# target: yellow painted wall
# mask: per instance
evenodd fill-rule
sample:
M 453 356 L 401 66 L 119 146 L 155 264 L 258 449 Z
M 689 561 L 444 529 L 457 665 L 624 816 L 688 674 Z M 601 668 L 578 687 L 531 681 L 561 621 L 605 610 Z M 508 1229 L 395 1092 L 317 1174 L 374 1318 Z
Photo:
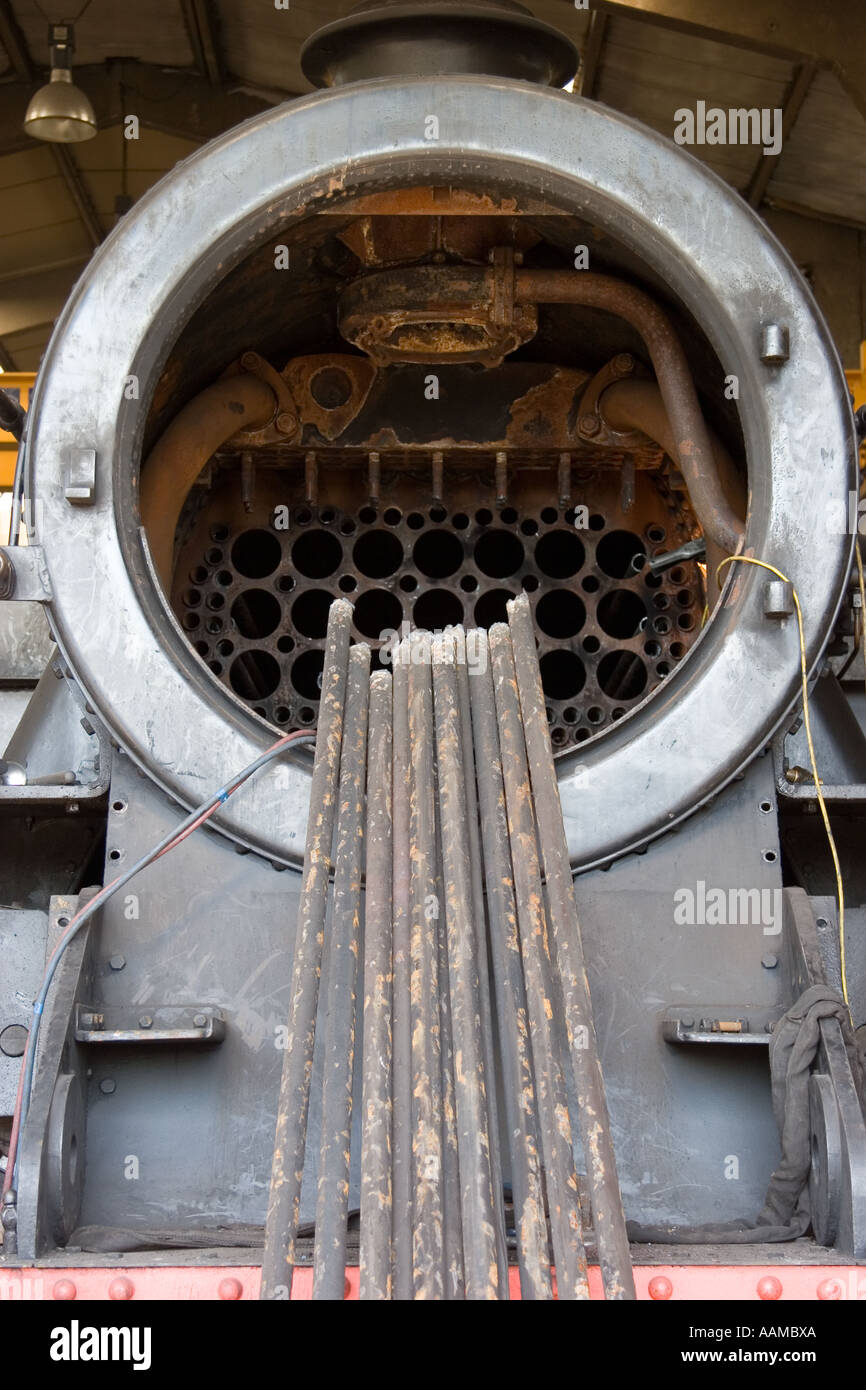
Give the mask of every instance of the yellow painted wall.
M 9 433 L 0 429 L 0 489 L 12 487 L 14 470 L 18 447 L 17 440 Z M 35 380 L 35 373 L 5 372 L 0 375 L 0 388 L 17 394 L 21 405 L 25 410 L 28 408 L 30 392 Z

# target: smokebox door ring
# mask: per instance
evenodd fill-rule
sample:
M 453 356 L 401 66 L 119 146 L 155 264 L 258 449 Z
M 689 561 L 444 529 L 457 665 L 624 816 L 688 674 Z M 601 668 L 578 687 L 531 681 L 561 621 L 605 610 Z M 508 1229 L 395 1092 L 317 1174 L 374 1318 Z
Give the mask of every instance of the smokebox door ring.
M 47 350 L 35 394 L 27 480 L 40 511 L 40 536 L 54 591 L 49 617 L 61 651 L 116 741 L 166 792 L 188 806 L 197 803 L 202 785 L 221 785 L 228 751 L 239 766 L 264 749 L 271 732 L 215 681 L 172 628 L 165 600 L 147 581 L 135 525 L 136 489 L 127 461 L 137 456 L 141 419 L 172 341 L 222 273 L 249 253 L 252 224 L 263 243 L 330 186 L 338 200 L 389 186 L 446 179 L 455 185 L 537 199 L 539 187 L 557 208 L 591 220 L 648 265 L 700 324 L 726 370 L 738 374 L 746 454 L 755 473 L 746 545 L 791 576 L 803 603 L 809 666 L 816 660 L 844 590 L 854 538 L 827 531 L 818 567 L 806 548 L 792 545 L 804 514 L 819 516 L 827 502 L 855 485 L 850 408 L 834 345 L 791 262 L 757 218 L 715 175 L 665 139 L 589 102 L 510 81 L 466 78 L 436 81 L 439 144 L 423 139 L 431 92 L 430 80 L 374 82 L 314 95 L 265 113 L 192 155 L 123 220 L 72 294 Z M 695 810 L 753 758 L 799 697 L 796 637 L 763 618 L 760 583 L 745 583 L 707 626 L 665 687 L 665 701 L 642 706 L 558 765 L 572 862 L 583 869 L 641 845 Z M 221 812 L 221 829 L 273 860 L 299 863 L 309 796 L 309 773 L 299 759 L 286 759 Z M 85 436 L 107 464 L 96 503 L 77 514 L 76 545 L 69 545 L 68 508 L 56 478 L 56 459 Z M 785 321 L 799 350 L 770 383 L 755 351 L 754 302 Z M 87 400 L 76 389 L 84 354 L 106 364 Z M 141 402 L 134 411 L 118 399 L 114 384 L 132 374 L 141 377 Z M 693 224 L 688 209 L 724 199 L 726 216 Z M 683 197 L 659 201 L 658 172 L 666 164 Z M 173 235 L 178 198 L 188 211 L 182 240 Z M 314 152 L 310 165 L 286 161 L 285 149 Z M 752 655 L 749 682 L 742 681 L 744 641 Z M 234 191 L 230 207 L 221 192 L 228 178 Z M 179 315 L 178 285 L 189 297 Z M 483 150 L 478 132 L 491 132 Z M 808 461 L 823 458 L 821 474 Z

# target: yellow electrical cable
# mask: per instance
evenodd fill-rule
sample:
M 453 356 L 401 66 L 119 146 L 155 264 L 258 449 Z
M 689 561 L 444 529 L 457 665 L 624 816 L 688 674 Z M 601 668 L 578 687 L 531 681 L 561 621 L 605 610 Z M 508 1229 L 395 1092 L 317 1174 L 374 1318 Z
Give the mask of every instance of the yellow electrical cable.
M 843 997 L 850 1014 L 850 1007 L 848 991 L 844 915 L 845 908 L 843 883 L 838 853 L 820 783 L 811 728 L 808 688 L 807 660 L 802 611 L 798 595 L 793 583 L 776 567 L 759 559 L 739 554 L 723 558 L 717 569 L 717 584 L 722 570 L 726 565 L 737 562 L 754 565 L 765 569 L 784 582 L 790 584 L 797 618 L 800 650 L 804 724 L 815 788 L 834 865 L 837 891 L 841 972 Z M 861 580 L 861 595 L 863 591 L 863 573 L 859 555 L 859 546 L 856 546 Z

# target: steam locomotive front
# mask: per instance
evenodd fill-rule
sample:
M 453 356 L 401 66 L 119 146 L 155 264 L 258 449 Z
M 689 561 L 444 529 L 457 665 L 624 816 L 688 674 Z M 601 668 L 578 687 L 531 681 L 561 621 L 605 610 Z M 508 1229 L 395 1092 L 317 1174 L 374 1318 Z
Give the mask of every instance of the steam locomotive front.
M 514 3 L 435 4 L 366 4 L 307 43 L 304 70 L 325 89 L 254 118 L 178 166 L 126 216 L 87 269 L 60 319 L 40 373 L 25 450 L 32 559 L 7 551 L 45 605 L 59 654 L 7 755 L 27 769 L 29 813 L 51 825 L 72 813 L 105 830 L 105 879 L 130 866 L 191 807 L 285 733 L 317 725 L 329 609 L 342 596 L 353 603 L 353 634 L 383 670 L 406 629 L 490 628 L 522 592 L 530 603 L 627 1217 L 650 1227 L 724 1221 L 758 1209 L 778 1151 L 761 1038 L 796 995 L 795 900 L 777 917 L 704 928 L 676 913 L 677 892 L 783 891 L 777 809 L 786 770 L 777 757 L 801 694 L 801 659 L 811 674 L 826 650 L 848 582 L 854 537 L 836 520 L 857 480 L 849 394 L 827 327 L 792 263 L 759 218 L 706 167 L 636 122 L 562 90 L 577 62 L 570 44 Z M 176 856 L 164 857 L 107 904 L 59 978 L 21 1143 L 16 1187 L 18 1250 L 31 1259 L 87 1230 L 185 1233 L 263 1224 L 303 851 L 310 803 L 311 751 L 301 743 L 267 766 Z M 53 879 L 48 931 L 73 911 L 89 865 L 85 845 Z M 858 1195 L 823 1238 L 863 1254 Z M 63 728 L 76 785 L 38 787 L 58 758 L 49 729 Z M 113 1048 L 82 1023 L 82 1009 L 119 1030 Z M 744 1153 L 740 1183 L 725 1181 L 724 1157 Z M 729 1020 L 746 1021 L 748 1048 L 730 1046 Z M 127 1154 L 138 1155 L 138 1182 L 123 1177 Z M 153 1048 L 154 1025 L 180 1033 Z

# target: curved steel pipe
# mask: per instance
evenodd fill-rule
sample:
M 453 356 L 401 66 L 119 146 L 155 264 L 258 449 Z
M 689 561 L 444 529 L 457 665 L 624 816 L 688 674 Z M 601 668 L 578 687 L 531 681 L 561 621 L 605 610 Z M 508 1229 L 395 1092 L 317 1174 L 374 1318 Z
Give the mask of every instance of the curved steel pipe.
M 709 433 L 700 408 L 686 357 L 668 317 L 647 294 L 612 277 L 588 272 L 518 269 L 515 273 L 515 300 L 519 303 L 565 303 L 600 309 L 621 317 L 639 331 L 650 356 L 673 433 L 673 456 L 684 476 L 694 509 L 706 535 L 728 554 L 738 550 L 745 528 L 724 493 L 714 462 Z
M 598 403 L 598 409 L 606 423 L 614 430 L 623 432 L 638 429 L 663 448 L 670 457 L 677 458 L 674 434 L 658 384 L 650 381 L 629 379 L 613 383 L 603 391 Z M 713 459 L 721 487 L 729 504 L 744 524 L 747 503 L 747 488 L 734 460 L 714 431 L 708 430 Z M 711 610 L 721 591 L 716 577 L 718 565 L 731 552 L 707 535 L 707 600 Z
M 147 534 L 155 566 L 166 588 L 170 585 L 175 531 L 185 500 L 201 471 L 215 451 L 240 430 L 261 427 L 272 418 L 277 407 L 276 395 L 268 385 L 254 375 L 242 374 L 220 380 L 190 400 L 172 421 L 150 453 L 141 474 L 140 499 L 141 522 Z

